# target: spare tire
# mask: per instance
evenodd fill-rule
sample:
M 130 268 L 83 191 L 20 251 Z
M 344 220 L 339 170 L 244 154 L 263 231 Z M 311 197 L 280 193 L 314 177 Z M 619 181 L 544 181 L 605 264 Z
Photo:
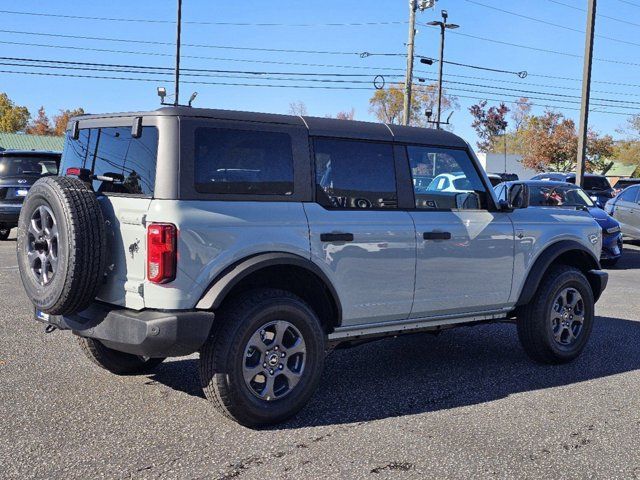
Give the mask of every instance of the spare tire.
M 37 309 L 52 315 L 69 315 L 86 309 L 96 296 L 105 270 L 107 248 L 104 219 L 95 193 L 83 182 L 76 178 L 51 176 L 39 179 L 31 188 L 25 200 L 20 213 L 17 236 L 17 258 L 22 281 L 28 297 Z

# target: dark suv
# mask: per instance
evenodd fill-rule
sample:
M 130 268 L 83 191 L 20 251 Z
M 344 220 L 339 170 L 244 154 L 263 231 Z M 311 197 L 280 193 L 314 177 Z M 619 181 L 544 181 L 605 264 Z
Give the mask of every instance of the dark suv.
M 585 174 L 584 179 L 584 183 L 582 187 L 599 208 L 604 209 L 604 206 L 610 199 L 615 197 L 616 193 L 605 176 L 593 174 Z M 530 180 L 544 180 L 564 182 L 576 184 L 576 174 L 568 172 L 548 172 L 536 175 Z
M 61 154 L 56 152 L 7 150 L 8 151 L 0 151 L 0 240 L 7 240 L 11 229 L 17 226 L 21 206 L 30 188 L 36 180 L 44 176 L 57 175 L 60 162 Z

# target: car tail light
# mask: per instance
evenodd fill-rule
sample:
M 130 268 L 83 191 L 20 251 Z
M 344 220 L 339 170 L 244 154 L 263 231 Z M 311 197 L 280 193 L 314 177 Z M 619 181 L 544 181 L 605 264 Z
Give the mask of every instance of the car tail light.
M 174 224 L 166 224 L 154 223 L 148 226 L 147 235 L 147 278 L 150 282 L 157 283 L 167 283 L 175 279 L 177 258 L 176 244 L 177 230 Z

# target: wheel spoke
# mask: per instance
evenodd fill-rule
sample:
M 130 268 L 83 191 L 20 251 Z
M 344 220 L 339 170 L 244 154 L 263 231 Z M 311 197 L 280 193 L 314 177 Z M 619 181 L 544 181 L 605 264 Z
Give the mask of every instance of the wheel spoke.
M 42 283 L 43 285 L 49 282 L 49 262 L 47 257 L 43 255 L 42 259 L 41 268 L 41 273 Z
M 275 336 L 273 341 L 274 345 L 282 346 L 284 336 L 288 327 L 288 322 L 281 321 L 277 321 L 274 325 L 275 332 Z
M 37 251 L 29 250 L 27 253 L 27 258 L 29 262 L 30 267 L 33 269 L 35 268 L 35 261 L 39 259 L 39 256 Z
M 266 378 L 266 384 L 263 390 L 262 391 L 261 396 L 266 400 L 274 400 L 275 398 L 274 387 L 275 377 L 271 375 L 267 375 Z
M 562 291 L 559 297 L 562 301 L 562 305 L 563 307 L 567 306 L 568 302 L 568 289 L 566 289 Z
M 559 327 L 554 331 L 554 336 L 555 340 L 559 343 L 562 343 L 562 336 L 564 329 L 565 328 Z
M 298 353 L 304 353 L 306 349 L 304 340 L 300 337 L 293 346 L 287 349 L 286 350 L 287 355 L 290 357 Z
M 244 366 L 243 371 L 243 375 L 246 382 L 251 382 L 255 377 L 257 375 L 260 373 L 264 374 L 264 370 L 261 363 L 260 363 L 253 367 L 250 367 Z
M 29 224 L 29 228 L 28 229 L 29 233 L 35 237 L 37 239 L 42 233 L 42 232 L 38 227 L 35 219 L 33 218 L 32 218 Z
M 576 291 L 575 290 L 571 290 L 571 299 L 568 303 L 567 306 L 573 309 L 575 308 L 578 303 L 581 299 L 581 298 L 580 294 Z
M 264 352 L 266 345 L 264 341 L 260 330 L 257 330 L 248 341 L 247 348 L 245 351 L 248 351 L 249 347 L 253 347 L 257 350 L 262 354 Z
M 577 323 L 582 324 L 584 323 L 584 315 L 580 314 L 581 315 L 574 315 L 573 320 L 572 318 L 573 323 Z
M 55 273 L 57 269 L 57 266 L 58 260 L 50 251 L 47 257 L 47 260 L 51 267 L 52 273 Z

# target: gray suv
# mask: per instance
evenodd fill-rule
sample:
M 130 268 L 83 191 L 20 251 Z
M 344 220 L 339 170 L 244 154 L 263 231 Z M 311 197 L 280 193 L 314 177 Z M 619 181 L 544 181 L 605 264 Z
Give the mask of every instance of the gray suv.
M 253 427 L 283 421 L 304 407 L 319 383 L 326 352 L 338 345 L 347 346 L 397 334 L 439 330 L 488 322 L 515 322 L 525 352 L 536 361 L 559 364 L 577 358 L 587 343 L 594 321 L 594 305 L 607 285 L 607 275 L 600 270 L 601 229 L 586 211 L 527 209 L 526 184 L 512 184 L 505 201 L 499 203 L 472 150 L 464 140 L 446 131 L 340 120 L 176 107 L 147 112 L 82 116 L 70 121 L 59 176 L 40 179 L 29 192 L 20 216 L 17 251 L 21 277 L 38 319 L 49 329 L 72 330 L 90 360 L 115 374 L 139 373 L 157 366 L 164 358 L 200 352 L 200 380 L 206 396 L 226 416 Z M 455 176 L 451 189 L 425 188 L 420 178 Z

